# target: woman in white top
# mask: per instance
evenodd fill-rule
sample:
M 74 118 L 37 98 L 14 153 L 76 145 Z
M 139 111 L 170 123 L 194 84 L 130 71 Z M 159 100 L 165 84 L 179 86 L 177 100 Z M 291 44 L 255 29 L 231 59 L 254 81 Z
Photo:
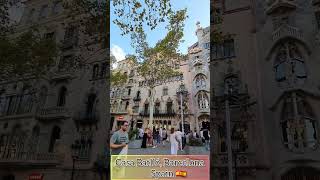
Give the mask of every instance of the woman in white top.
M 169 138 L 171 146 L 171 155 L 177 155 L 178 148 L 178 146 L 179 148 L 177 139 L 176 134 L 174 128 L 171 128 L 171 132 L 169 136 Z

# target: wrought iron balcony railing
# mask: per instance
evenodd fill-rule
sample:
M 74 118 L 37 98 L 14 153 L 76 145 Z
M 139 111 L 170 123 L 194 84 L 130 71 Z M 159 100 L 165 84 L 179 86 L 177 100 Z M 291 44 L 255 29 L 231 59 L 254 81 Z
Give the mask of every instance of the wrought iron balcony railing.
M 42 165 L 40 166 L 49 165 L 56 165 L 60 163 L 62 161 L 63 157 L 60 155 L 56 153 L 49 153 L 23 152 L 3 151 L 5 152 L 0 152 L 0 164 L 3 165 L 9 165 L 9 164 L 26 166 L 27 165 Z
M 89 113 L 85 111 L 81 112 L 78 112 L 76 115 L 75 113 L 74 120 L 77 122 L 81 124 L 94 124 L 98 122 L 100 118 L 99 115 L 98 111 L 91 112 Z
M 154 110 L 153 115 L 155 117 L 167 117 L 174 116 L 177 114 L 173 111 L 175 110 Z M 139 115 L 142 116 L 148 116 L 150 115 L 150 111 L 148 110 L 144 110 L 140 111 Z

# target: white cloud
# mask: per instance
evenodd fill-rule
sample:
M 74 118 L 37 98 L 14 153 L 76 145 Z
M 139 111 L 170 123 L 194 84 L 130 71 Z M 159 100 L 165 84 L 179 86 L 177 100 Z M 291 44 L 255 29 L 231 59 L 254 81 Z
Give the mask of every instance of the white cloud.
M 121 61 L 121 60 L 125 59 L 125 53 L 123 49 L 117 45 L 113 44 L 112 43 L 111 52 L 115 57 L 117 61 Z

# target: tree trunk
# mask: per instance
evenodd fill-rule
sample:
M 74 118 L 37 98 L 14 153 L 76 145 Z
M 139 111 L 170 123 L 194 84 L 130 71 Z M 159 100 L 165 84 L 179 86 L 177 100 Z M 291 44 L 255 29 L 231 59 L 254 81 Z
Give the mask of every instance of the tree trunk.
M 151 87 L 150 90 L 150 101 L 149 105 L 150 103 L 149 112 L 150 112 L 149 117 L 149 122 L 148 126 L 152 131 L 153 129 L 153 120 L 154 104 L 154 93 L 155 95 L 154 90 L 155 90 L 154 87 Z

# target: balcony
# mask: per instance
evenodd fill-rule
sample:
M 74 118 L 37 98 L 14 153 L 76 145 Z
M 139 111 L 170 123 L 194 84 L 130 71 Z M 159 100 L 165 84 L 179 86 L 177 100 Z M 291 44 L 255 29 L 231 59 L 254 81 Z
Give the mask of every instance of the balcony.
M 141 97 L 139 95 L 137 98 L 137 96 L 133 98 L 133 101 L 140 101 L 141 99 Z
M 202 113 L 210 113 L 210 108 L 203 108 L 199 109 L 199 112 Z
M 62 70 L 60 69 L 56 71 L 52 73 L 51 72 L 50 79 L 52 81 L 59 81 L 63 80 L 72 79 L 74 76 L 74 72 L 69 69 L 70 70 Z
M 272 38 L 273 42 L 276 42 L 281 39 L 285 37 L 294 37 L 300 40 L 303 40 L 303 33 L 297 28 L 293 27 L 289 25 L 284 25 L 280 26 L 277 30 L 276 29 L 272 35 Z
M 250 167 L 254 166 L 254 162 L 253 155 L 252 153 L 243 152 L 239 152 L 238 154 L 237 152 L 237 166 L 240 167 Z M 218 153 L 216 157 L 217 159 L 215 161 L 215 166 L 220 167 L 226 167 L 228 164 L 228 157 L 227 153 Z
M 75 114 L 74 119 L 77 123 L 82 124 L 96 124 L 99 120 L 100 119 L 99 114 L 97 111 L 95 112 L 88 113 L 84 111 L 82 111 Z
M 17 166 L 24 166 L 22 167 L 31 166 L 41 166 L 39 167 L 48 166 L 54 166 L 60 164 L 63 158 L 62 156 L 56 153 L 44 153 L 24 152 L 20 152 L 16 153 L 10 152 L 3 152 L 1 153 L 0 154 L 0 166 L 9 166 L 11 165 L 16 167 Z
M 175 110 L 166 111 L 160 110 L 156 110 L 153 112 L 153 116 L 156 117 L 171 117 L 176 115 L 177 114 L 173 111 Z M 150 114 L 149 110 L 145 111 L 146 110 L 141 110 L 143 111 L 140 111 L 139 115 L 142 116 L 146 117 L 150 115 Z
M 194 74 L 196 75 L 199 74 L 203 74 L 207 76 L 208 75 L 208 71 L 204 70 L 206 69 L 200 68 L 202 69 L 198 68 L 195 68 Z
M 122 100 L 127 100 L 131 99 L 131 96 L 129 95 L 123 95 L 122 98 Z
M 49 108 L 42 108 L 38 110 L 37 115 L 36 114 L 37 119 L 42 120 L 48 120 L 61 119 L 65 119 L 70 117 L 70 115 L 68 109 L 64 107 L 53 107 Z
M 295 0 L 270 0 L 269 3 L 267 10 L 266 8 L 266 13 L 269 15 L 279 13 L 283 13 L 289 11 L 291 11 L 297 8 L 297 4 L 293 1 Z
M 129 112 L 127 110 L 123 109 L 111 109 L 111 113 L 116 114 L 126 114 Z

